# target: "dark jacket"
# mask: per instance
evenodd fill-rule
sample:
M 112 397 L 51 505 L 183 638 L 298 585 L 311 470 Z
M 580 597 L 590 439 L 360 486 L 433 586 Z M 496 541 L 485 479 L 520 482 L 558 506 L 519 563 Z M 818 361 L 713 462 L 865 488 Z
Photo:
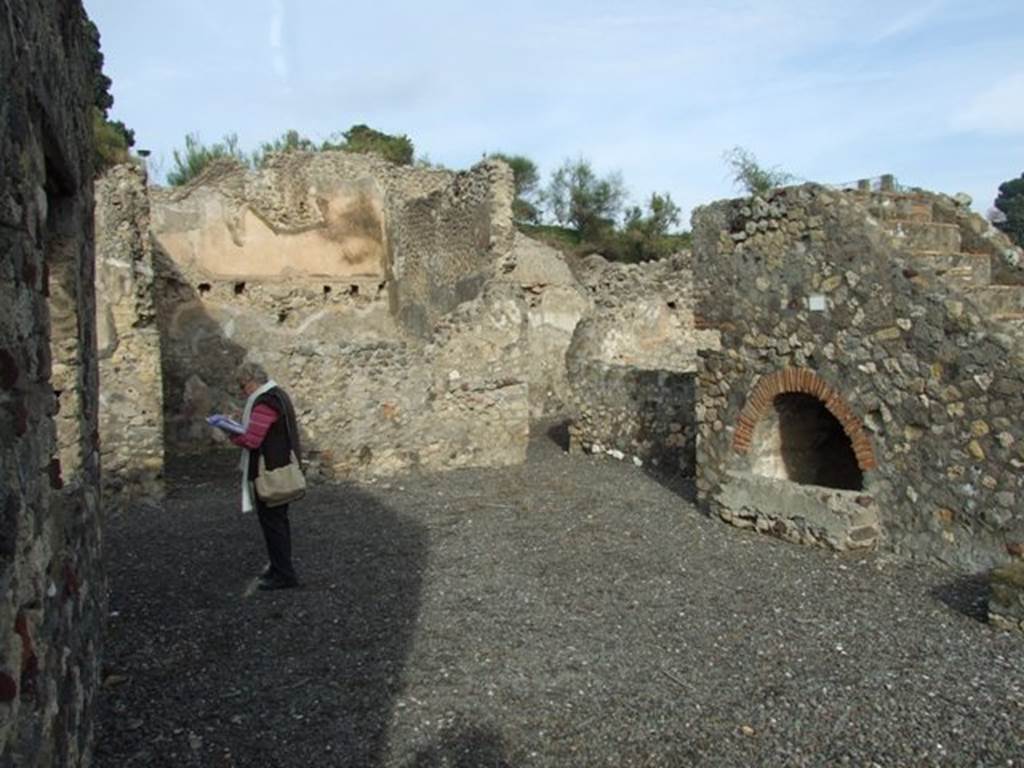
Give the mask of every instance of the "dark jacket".
M 288 395 L 279 387 L 274 387 L 258 397 L 254 405 L 262 404 L 276 411 L 279 415 L 268 431 L 258 451 L 250 451 L 248 477 L 252 480 L 259 475 L 258 460 L 260 455 L 264 456 L 265 465 L 268 471 L 288 464 L 290 460 L 290 453 L 294 452 L 301 466 L 302 454 L 294 408 Z

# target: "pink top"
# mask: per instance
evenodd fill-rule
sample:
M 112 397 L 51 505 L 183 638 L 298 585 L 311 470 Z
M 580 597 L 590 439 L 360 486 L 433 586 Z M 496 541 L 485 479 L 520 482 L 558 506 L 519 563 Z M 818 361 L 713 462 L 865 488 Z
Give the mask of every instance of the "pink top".
M 244 434 L 230 436 L 230 440 L 237 445 L 252 450 L 259 449 L 270 427 L 275 423 L 279 416 L 278 412 L 272 408 L 261 403 L 256 405 L 251 412 L 247 430 Z

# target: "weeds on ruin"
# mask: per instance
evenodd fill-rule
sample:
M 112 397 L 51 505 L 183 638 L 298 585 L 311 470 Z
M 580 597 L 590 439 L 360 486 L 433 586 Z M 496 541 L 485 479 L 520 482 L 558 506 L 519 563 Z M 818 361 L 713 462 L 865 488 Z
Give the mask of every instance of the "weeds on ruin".
M 263 142 L 259 148 L 253 152 L 252 165 L 258 168 L 264 166 L 270 154 L 277 153 L 316 151 L 318 148 L 314 142 L 302 135 L 296 129 L 289 129 L 280 136 L 269 142 Z
M 761 165 L 753 153 L 743 147 L 737 146 L 723 153 L 723 158 L 731 170 L 734 183 L 745 190 L 749 194 L 764 195 L 773 189 L 796 181 L 796 177 L 776 167 L 768 168 Z

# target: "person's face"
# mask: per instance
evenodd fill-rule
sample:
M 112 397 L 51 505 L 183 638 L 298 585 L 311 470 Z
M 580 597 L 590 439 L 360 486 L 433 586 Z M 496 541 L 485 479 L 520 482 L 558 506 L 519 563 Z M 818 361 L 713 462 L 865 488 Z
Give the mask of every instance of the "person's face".
M 246 381 L 242 382 L 239 382 L 242 393 L 247 397 L 251 396 L 253 392 L 254 392 L 258 389 L 258 385 L 253 381 Z

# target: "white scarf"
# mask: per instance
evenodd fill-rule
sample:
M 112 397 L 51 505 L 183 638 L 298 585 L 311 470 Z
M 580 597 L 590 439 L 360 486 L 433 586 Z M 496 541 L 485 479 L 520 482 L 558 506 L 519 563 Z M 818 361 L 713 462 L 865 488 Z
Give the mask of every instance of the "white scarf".
M 242 472 L 241 491 L 241 504 L 242 512 L 252 512 L 254 495 L 252 484 L 249 480 L 250 450 L 243 447 L 240 463 L 240 468 Z M 242 417 L 242 424 L 248 430 L 251 414 L 257 399 L 277 385 L 273 380 L 269 380 L 252 393 L 247 400 Z

